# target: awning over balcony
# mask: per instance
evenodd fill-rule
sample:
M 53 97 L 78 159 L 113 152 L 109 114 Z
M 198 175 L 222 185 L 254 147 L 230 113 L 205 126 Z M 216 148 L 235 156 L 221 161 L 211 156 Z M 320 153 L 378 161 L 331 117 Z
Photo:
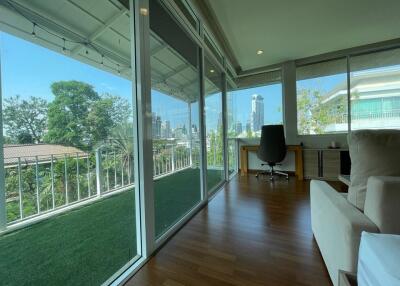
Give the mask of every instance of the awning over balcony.
M 130 21 L 129 12 L 121 2 L 116 0 L 62 0 L 58 1 L 24 0 L 0 0 L 0 28 L 4 31 L 68 56 L 106 71 L 131 79 L 131 68 Z M 198 99 L 199 87 L 199 75 L 194 66 L 172 47 L 154 33 L 152 33 L 150 44 L 152 79 L 152 88 L 186 102 L 193 102 Z M 218 90 L 211 80 L 206 79 L 205 89 L 208 94 Z

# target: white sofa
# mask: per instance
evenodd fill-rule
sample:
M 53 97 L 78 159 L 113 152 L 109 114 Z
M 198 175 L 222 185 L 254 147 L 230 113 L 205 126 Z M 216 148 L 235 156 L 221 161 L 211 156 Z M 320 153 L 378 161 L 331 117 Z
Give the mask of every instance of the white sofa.
M 348 140 L 352 167 L 351 182 L 349 193 L 339 193 L 324 181 L 312 180 L 310 188 L 311 214 L 312 231 L 326 265 L 333 284 L 338 286 L 338 274 L 340 270 L 356 272 L 357 268 L 358 254 L 362 231 L 378 233 L 400 234 L 400 158 L 399 145 L 400 131 L 395 131 L 391 135 L 386 131 L 361 131 L 349 135 Z M 389 155 L 385 154 L 385 150 L 389 150 Z

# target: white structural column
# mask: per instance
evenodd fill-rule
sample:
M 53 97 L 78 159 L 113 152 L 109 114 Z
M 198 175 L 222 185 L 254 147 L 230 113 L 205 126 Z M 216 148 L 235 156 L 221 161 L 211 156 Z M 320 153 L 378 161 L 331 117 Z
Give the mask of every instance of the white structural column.
M 297 110 L 296 87 L 296 67 L 294 61 L 290 61 L 284 63 L 282 67 L 283 97 L 283 103 L 285 130 L 286 140 L 287 144 L 297 144 Z
M 7 222 L 6 217 L 6 197 L 5 183 L 4 156 L 4 152 L 0 152 L 0 231 L 5 229 L 6 227 Z M 3 135 L 3 127 L 2 116 L 0 116 L 0 147 L 2 151 L 3 149 L 4 140 Z M 2 77 L 1 72 L 1 68 L 0 70 L 0 103 L 2 103 L 2 86 L 1 81 Z M 3 114 L 2 109 L 2 104 L 0 104 L 0 114 Z M 1 65 L 1 57 L 0 59 L 0 67 Z
M 154 206 L 153 167 L 153 163 L 151 111 L 151 80 L 150 49 L 149 0 L 131 0 L 131 11 L 133 6 L 134 23 L 131 20 L 131 31 L 135 31 L 131 41 L 136 43 L 131 45 L 133 60 L 136 64 L 131 66 L 136 68 L 135 72 L 132 72 L 133 82 L 133 90 L 135 111 L 134 122 L 135 135 L 134 148 L 135 159 L 134 163 L 135 175 L 136 201 L 137 203 L 136 208 L 138 248 L 140 252 L 144 257 L 148 257 L 153 251 L 155 247 Z

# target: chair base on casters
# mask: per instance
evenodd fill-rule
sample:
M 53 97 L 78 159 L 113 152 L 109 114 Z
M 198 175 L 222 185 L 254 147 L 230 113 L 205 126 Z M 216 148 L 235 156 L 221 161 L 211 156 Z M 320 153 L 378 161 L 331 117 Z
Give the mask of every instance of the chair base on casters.
M 276 175 L 284 176 L 286 180 L 289 180 L 289 175 L 287 173 L 279 171 L 274 170 L 274 166 L 270 166 L 270 170 L 268 171 L 264 171 L 256 173 L 256 178 L 259 178 L 260 175 L 267 175 L 269 176 L 269 180 L 272 181 L 274 180 Z M 262 164 L 262 166 L 267 165 L 269 164 Z

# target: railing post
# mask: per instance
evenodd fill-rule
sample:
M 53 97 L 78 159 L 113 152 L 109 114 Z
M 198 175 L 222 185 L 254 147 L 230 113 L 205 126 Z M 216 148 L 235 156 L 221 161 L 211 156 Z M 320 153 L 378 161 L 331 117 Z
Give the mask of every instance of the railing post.
M 37 211 L 38 215 L 40 212 L 40 203 L 39 186 L 39 171 L 38 160 L 38 156 L 35 156 L 35 172 L 36 190 L 36 195 Z
M 77 186 L 77 190 L 78 200 L 79 202 L 81 197 L 80 194 L 80 189 L 79 172 L 79 155 L 80 154 L 76 153 L 76 174 Z
M 65 153 L 64 156 L 64 168 L 65 184 L 65 204 L 68 204 L 69 203 L 68 192 L 68 181 L 67 164 L 67 157 Z
M 172 172 L 176 171 L 175 170 L 175 152 L 174 147 L 175 149 L 174 145 L 172 145 L 171 152 L 171 156 L 172 168 Z
M 109 166 L 108 155 L 108 151 L 107 149 L 105 154 L 107 166 L 106 167 L 106 173 L 107 187 L 107 191 L 111 190 L 110 189 L 109 178 Z
M 125 184 L 124 179 L 124 165 L 123 154 L 121 151 L 121 174 L 122 188 Z
M 217 150 L 216 146 L 217 148 L 216 143 L 216 138 L 214 138 L 214 142 L 213 146 L 214 144 L 213 157 L 213 165 L 215 169 L 216 166 L 216 148 Z
M 90 180 L 91 180 L 90 171 L 90 155 L 88 152 L 87 157 L 87 176 L 88 186 L 87 184 L 88 188 L 88 197 L 92 196 L 91 195 Z
M 18 157 L 18 181 L 19 199 L 19 205 L 20 215 L 20 219 L 23 219 L 23 200 L 22 196 L 23 192 L 22 182 L 21 167 L 21 159 L 22 158 Z
M 55 198 L 54 181 L 54 155 L 51 155 L 51 164 L 50 168 L 51 178 L 51 185 L 52 201 L 52 209 L 56 208 L 55 207 Z
M 115 149 L 113 153 L 114 165 L 114 188 L 116 188 L 117 184 L 117 171 L 116 158 L 116 154 Z
M 96 149 L 95 159 L 96 161 L 96 186 L 97 196 L 100 196 L 101 194 L 102 179 L 101 172 L 101 162 L 102 164 L 101 156 L 101 152 L 99 147 L 98 149 Z

